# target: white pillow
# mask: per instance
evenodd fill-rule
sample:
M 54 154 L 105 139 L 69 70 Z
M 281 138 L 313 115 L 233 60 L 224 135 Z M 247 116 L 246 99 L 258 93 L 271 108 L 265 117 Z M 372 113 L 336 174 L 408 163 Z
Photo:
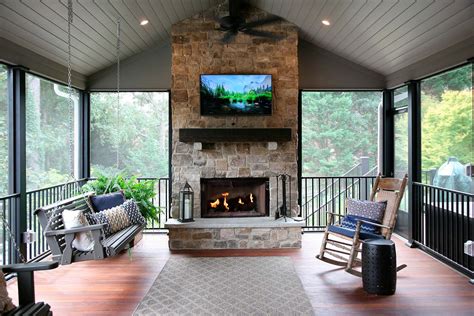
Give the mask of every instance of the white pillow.
M 62 215 L 65 229 L 68 229 L 78 227 L 88 226 L 88 223 L 86 219 L 81 210 L 63 210 Z M 94 241 L 91 232 L 82 232 L 74 234 L 76 235 L 72 243 L 72 247 L 80 251 L 89 251 L 93 250 L 94 245 Z

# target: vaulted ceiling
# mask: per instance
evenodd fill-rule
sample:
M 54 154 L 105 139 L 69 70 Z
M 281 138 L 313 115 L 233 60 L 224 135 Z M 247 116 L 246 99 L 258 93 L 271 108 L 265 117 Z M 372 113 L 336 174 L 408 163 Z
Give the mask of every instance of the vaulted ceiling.
M 374 71 L 387 75 L 449 47 L 472 37 L 474 28 L 474 2 L 469 0 L 273 0 L 249 0 L 252 5 L 290 21 L 299 27 L 301 38 Z M 121 26 L 121 58 L 129 57 L 147 49 L 169 41 L 172 24 L 212 7 L 221 4 L 223 0 L 74 0 L 74 19 L 72 29 L 72 66 L 74 70 L 88 76 L 116 62 L 116 19 L 120 16 Z M 7 39 L 63 65 L 67 65 L 67 0 L 0 0 L 0 36 Z M 325 26 L 320 22 L 324 19 L 330 20 L 331 26 Z M 145 18 L 149 20 L 149 24 L 142 26 L 138 23 Z

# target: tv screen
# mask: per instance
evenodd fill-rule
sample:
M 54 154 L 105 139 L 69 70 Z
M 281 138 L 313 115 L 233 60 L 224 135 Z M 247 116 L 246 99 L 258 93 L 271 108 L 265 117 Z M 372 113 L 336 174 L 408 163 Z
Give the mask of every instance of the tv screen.
M 272 115 L 272 76 L 259 74 L 248 75 L 224 74 L 203 74 L 200 78 L 200 87 L 201 115 Z

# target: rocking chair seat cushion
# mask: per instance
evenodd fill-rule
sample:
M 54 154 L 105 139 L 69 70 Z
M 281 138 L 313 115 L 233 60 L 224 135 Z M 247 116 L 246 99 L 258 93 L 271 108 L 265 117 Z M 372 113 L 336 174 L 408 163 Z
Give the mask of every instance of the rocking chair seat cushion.
M 351 238 L 353 238 L 356 230 L 343 227 L 336 225 L 328 225 L 328 230 L 333 233 L 342 235 Z M 385 238 L 381 235 L 376 234 L 364 231 L 361 230 L 359 234 L 359 239 L 363 240 L 370 239 L 382 239 Z
M 357 225 L 358 220 L 362 220 L 367 221 L 361 223 L 361 231 L 374 234 L 379 234 L 380 232 L 380 227 L 378 226 L 372 225 L 365 222 L 371 222 L 379 224 L 379 223 L 371 219 L 362 216 L 350 215 L 346 215 L 342 220 L 340 226 L 346 228 L 350 229 L 355 230 Z

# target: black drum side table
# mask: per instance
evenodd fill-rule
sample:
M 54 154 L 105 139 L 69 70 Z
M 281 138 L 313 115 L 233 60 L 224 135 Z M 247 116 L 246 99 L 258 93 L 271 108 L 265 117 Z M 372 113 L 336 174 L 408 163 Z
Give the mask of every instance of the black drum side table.
M 397 272 L 396 259 L 396 252 L 394 242 L 390 240 L 380 239 L 371 239 L 364 242 L 362 246 L 362 271 L 363 287 L 366 292 L 370 294 L 385 295 L 394 295 L 396 288 L 396 277 Z

